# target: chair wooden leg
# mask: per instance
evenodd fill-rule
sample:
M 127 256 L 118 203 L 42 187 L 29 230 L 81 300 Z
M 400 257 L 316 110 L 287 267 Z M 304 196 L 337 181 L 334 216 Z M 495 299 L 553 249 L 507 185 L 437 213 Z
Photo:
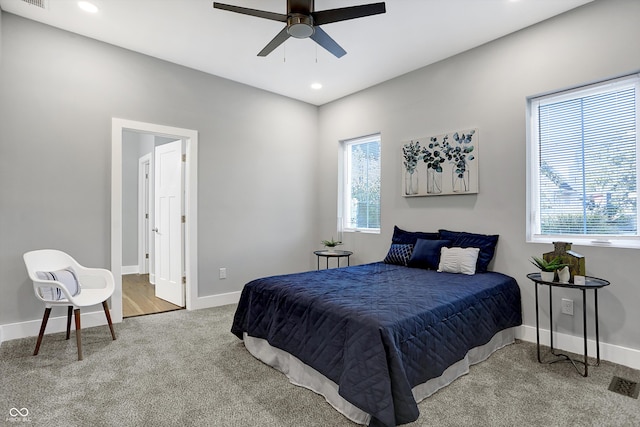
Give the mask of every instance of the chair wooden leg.
M 80 313 L 80 309 L 75 309 L 74 311 L 75 325 L 75 331 L 77 343 L 78 356 L 78 360 L 82 360 L 83 359 L 82 354 L 81 331 Z
M 51 308 L 49 307 L 44 309 L 45 310 L 41 325 L 41 326 L 38 337 L 35 350 L 33 354 L 34 356 L 38 354 L 40 346 L 42 342 L 43 337 L 49 317 L 51 312 Z
M 112 321 L 110 314 L 108 305 L 106 300 L 102 303 L 104 310 L 108 323 L 112 337 L 113 340 L 116 340 L 116 338 Z
M 70 331 L 72 316 L 73 310 L 73 306 L 68 306 L 67 323 L 66 336 L 66 340 L 69 340 L 70 338 Z

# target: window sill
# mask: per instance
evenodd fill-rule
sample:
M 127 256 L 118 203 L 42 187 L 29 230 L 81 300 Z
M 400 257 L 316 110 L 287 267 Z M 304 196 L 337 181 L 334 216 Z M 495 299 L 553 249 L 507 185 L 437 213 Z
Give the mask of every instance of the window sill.
M 551 243 L 560 241 L 572 243 L 574 245 L 583 246 L 611 248 L 640 249 L 640 238 L 633 237 L 629 238 L 624 238 L 596 237 L 598 236 L 589 237 L 564 235 L 558 235 L 556 236 L 535 236 L 527 238 L 527 243 Z
M 348 233 L 354 233 L 373 234 L 380 234 L 380 230 L 378 229 L 344 229 L 343 232 Z

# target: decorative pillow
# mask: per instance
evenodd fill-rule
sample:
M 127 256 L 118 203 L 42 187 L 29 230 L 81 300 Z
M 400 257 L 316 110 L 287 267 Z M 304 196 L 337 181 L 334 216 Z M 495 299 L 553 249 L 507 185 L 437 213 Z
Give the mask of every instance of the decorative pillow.
M 61 282 L 73 297 L 79 293 L 80 289 L 76 273 L 70 266 L 68 268 L 60 270 L 49 272 L 40 271 L 36 272 L 37 277 L 42 280 L 51 280 Z M 43 299 L 53 301 L 67 299 L 62 291 L 62 290 L 56 287 L 40 286 L 38 289 Z
M 434 240 L 418 239 L 414 247 L 411 257 L 408 262 L 408 267 L 413 267 L 427 269 L 437 269 L 440 261 L 441 249 L 451 245 L 451 240 Z
M 480 249 L 476 248 L 468 248 L 454 247 L 450 248 L 444 247 L 441 250 L 441 256 L 438 271 L 439 272 L 460 273 L 470 275 L 474 275 L 476 270 L 476 265 Z
M 406 231 L 394 226 L 394 231 L 392 239 L 392 243 L 401 244 L 411 244 L 415 246 L 417 239 L 436 240 L 440 238 L 439 233 L 431 232 L 412 232 Z
M 383 262 L 385 263 L 406 266 L 408 261 L 411 256 L 413 249 L 414 245 L 410 244 L 394 244 L 392 243 L 388 252 Z
M 499 235 L 487 235 L 464 232 L 456 232 L 441 229 L 439 232 L 442 239 L 452 240 L 452 246 L 466 248 L 472 247 L 479 248 L 480 250 L 476 267 L 476 273 L 483 273 L 487 271 L 488 266 L 494 255 L 495 251 L 495 247 L 498 241 Z

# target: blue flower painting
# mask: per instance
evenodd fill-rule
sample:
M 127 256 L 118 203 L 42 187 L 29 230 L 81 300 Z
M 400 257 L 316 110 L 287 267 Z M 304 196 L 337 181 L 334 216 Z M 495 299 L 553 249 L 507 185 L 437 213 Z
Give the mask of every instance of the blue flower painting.
M 403 156 L 403 195 L 408 197 L 415 196 L 448 195 L 453 194 L 473 194 L 478 193 L 478 170 L 479 144 L 477 128 L 434 136 L 415 139 L 402 144 Z

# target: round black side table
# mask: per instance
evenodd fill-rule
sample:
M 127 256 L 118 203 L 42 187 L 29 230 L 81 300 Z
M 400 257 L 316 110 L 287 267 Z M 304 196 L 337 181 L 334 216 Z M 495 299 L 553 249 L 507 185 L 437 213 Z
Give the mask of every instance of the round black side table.
M 537 355 L 539 363 L 543 363 L 541 357 L 540 350 L 539 315 L 538 285 L 549 286 L 549 297 L 550 343 L 551 353 L 559 358 L 544 363 L 554 363 L 560 361 L 569 361 L 579 373 L 586 377 L 588 376 L 588 369 L 587 348 L 587 326 L 586 293 L 587 289 L 593 291 L 594 299 L 595 331 L 597 360 L 596 364 L 590 366 L 598 366 L 600 362 L 599 335 L 597 290 L 601 288 L 610 285 L 609 281 L 602 279 L 589 276 L 585 276 L 585 284 L 580 284 L 542 281 L 540 273 L 529 273 L 526 277 L 535 283 L 536 321 Z M 582 291 L 583 306 L 583 330 L 584 352 L 584 361 L 575 361 L 565 354 L 555 352 L 553 341 L 552 298 L 552 288 L 559 287 L 574 289 Z M 584 365 L 584 373 L 576 366 L 576 362 Z
M 337 267 L 340 267 L 340 258 L 345 257 L 347 258 L 347 265 L 350 265 L 349 257 L 354 253 L 350 251 L 338 250 L 320 250 L 318 251 L 314 251 L 314 253 L 317 257 L 317 269 L 320 270 L 320 257 L 326 257 L 326 269 L 330 268 L 329 267 L 329 258 L 337 258 Z

